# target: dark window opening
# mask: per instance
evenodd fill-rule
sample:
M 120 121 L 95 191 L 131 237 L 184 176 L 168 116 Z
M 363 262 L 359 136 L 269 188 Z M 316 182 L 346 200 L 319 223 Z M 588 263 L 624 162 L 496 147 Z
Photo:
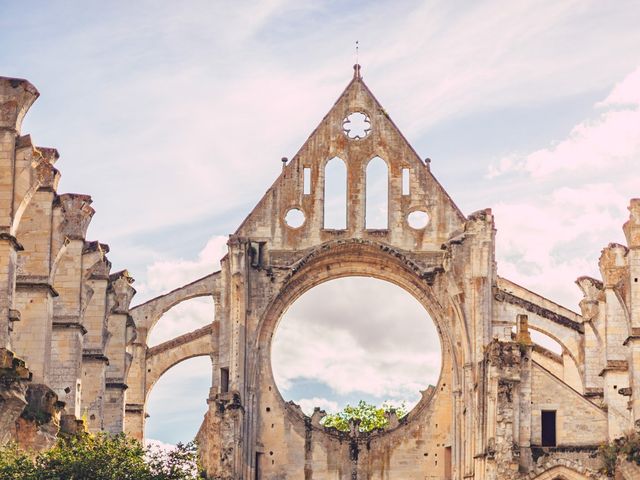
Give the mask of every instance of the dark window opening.
M 262 266 L 263 262 L 263 247 L 266 242 L 253 242 L 253 240 L 250 244 L 249 255 L 251 259 L 251 266 L 255 268 Z
M 220 371 L 220 389 L 221 393 L 225 393 L 229 391 L 229 369 L 227 368 L 221 368 Z
M 557 443 L 556 434 L 556 411 L 542 411 L 541 414 L 542 436 L 542 446 L 555 447 Z

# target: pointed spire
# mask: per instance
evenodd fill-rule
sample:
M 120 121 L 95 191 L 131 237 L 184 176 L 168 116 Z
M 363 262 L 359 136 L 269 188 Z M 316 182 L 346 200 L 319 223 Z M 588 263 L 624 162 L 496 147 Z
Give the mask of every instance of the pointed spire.
M 353 66 L 354 70 L 354 79 L 361 79 L 361 68 L 360 64 L 357 63 Z

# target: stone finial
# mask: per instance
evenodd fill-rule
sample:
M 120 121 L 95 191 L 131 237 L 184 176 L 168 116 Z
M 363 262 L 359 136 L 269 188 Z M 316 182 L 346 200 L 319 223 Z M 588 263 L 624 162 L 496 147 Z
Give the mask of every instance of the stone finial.
M 599 261 L 599 266 L 604 283 L 604 288 L 612 288 L 620 284 L 621 281 L 625 278 L 627 265 L 626 256 L 628 252 L 628 248 L 622 245 L 615 243 L 611 243 L 603 249 Z
M 20 132 L 22 122 L 28 110 L 38 97 L 39 93 L 35 87 L 27 80 L 14 78 L 0 77 L 0 130 L 9 130 L 18 133 Z
M 109 251 L 109 245 L 96 241 L 89 242 L 85 242 L 82 252 L 83 258 L 84 271 L 84 278 L 103 279 L 108 279 L 112 265 L 106 256 Z
M 311 424 L 317 427 L 322 427 L 321 420 L 327 415 L 326 412 L 318 407 L 315 407 L 313 413 L 311 417 Z
M 354 73 L 354 78 L 356 79 L 360 79 L 362 78 L 361 73 L 361 65 L 357 63 L 353 65 Z
M 114 313 L 128 313 L 129 306 L 136 291 L 131 285 L 134 281 L 133 277 L 130 276 L 127 270 L 123 270 L 109 275 L 109 312 Z
M 84 240 L 89 225 L 95 211 L 90 205 L 93 201 L 89 195 L 68 193 L 57 196 L 54 205 L 62 209 L 62 221 L 59 228 L 62 235 L 72 240 Z
M 58 150 L 54 148 L 48 147 L 36 147 L 36 149 L 40 154 L 43 159 L 51 164 L 55 164 L 60 156 Z
M 623 225 L 623 229 L 629 248 L 640 248 L 640 198 L 635 198 L 630 201 L 628 209 L 630 212 L 629 220 Z
M 585 321 L 591 321 L 597 317 L 599 309 L 599 302 L 602 295 L 603 287 L 603 282 L 587 276 L 581 276 L 575 282 L 583 293 L 584 297 L 579 303 L 582 315 Z
M 527 345 L 532 345 L 533 343 L 530 334 L 528 324 L 528 316 L 524 314 L 517 314 L 516 319 L 516 342 L 520 344 Z
M 494 218 L 492 214 L 492 210 L 489 208 L 477 211 L 469 215 L 467 221 L 465 225 L 465 232 L 474 233 L 479 233 L 483 231 L 492 231 L 494 227 Z
M 36 167 L 36 172 L 37 180 L 40 189 L 56 191 L 60 178 L 60 172 L 54 167 L 52 163 L 45 158 L 42 158 L 38 163 Z

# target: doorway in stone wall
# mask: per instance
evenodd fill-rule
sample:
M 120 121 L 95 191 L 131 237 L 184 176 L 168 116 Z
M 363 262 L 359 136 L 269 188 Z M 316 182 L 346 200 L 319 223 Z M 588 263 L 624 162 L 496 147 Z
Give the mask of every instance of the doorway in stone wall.
M 442 358 L 440 340 L 435 324 L 423 306 L 409 293 L 395 284 L 370 277 L 346 277 L 327 281 L 312 288 L 295 301 L 281 317 L 272 342 L 271 353 L 272 369 L 277 386 L 284 400 L 296 402 L 308 416 L 316 406 L 330 413 L 336 413 L 348 405 L 356 406 L 361 400 L 374 405 L 404 406 L 408 411 L 420 401 L 422 392 L 430 385 L 437 385 L 440 375 Z

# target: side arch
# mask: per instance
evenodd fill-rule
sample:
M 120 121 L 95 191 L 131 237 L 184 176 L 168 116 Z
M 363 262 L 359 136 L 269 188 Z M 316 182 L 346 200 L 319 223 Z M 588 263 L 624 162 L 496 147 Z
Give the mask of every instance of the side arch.
M 563 465 L 557 465 L 546 471 L 534 477 L 532 480 L 588 480 L 590 477 L 578 471 Z
M 188 359 L 201 356 L 212 356 L 214 353 L 213 345 L 218 343 L 213 341 L 217 337 L 218 327 L 218 323 L 215 322 L 206 326 L 162 343 L 147 350 L 145 362 L 145 392 L 144 397 L 146 401 L 150 392 L 155 384 L 164 373 L 174 366 Z
M 146 343 L 149 334 L 162 316 L 167 311 L 180 303 L 194 298 L 206 296 L 212 296 L 219 280 L 220 271 L 217 271 L 188 284 L 136 306 L 131 309 L 130 313 L 138 329 L 139 341 Z
M 584 334 L 585 328 L 581 316 L 574 312 L 550 301 L 502 277 L 498 277 L 497 286 L 494 297 L 503 307 L 508 314 L 504 318 L 515 319 L 518 313 L 527 314 L 529 319 L 529 328 L 535 330 L 548 336 L 559 344 L 573 362 L 575 367 L 580 374 L 580 380 L 584 390 Z

